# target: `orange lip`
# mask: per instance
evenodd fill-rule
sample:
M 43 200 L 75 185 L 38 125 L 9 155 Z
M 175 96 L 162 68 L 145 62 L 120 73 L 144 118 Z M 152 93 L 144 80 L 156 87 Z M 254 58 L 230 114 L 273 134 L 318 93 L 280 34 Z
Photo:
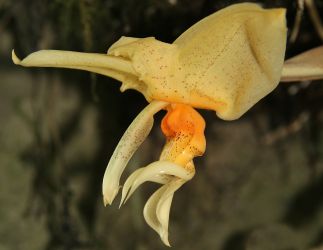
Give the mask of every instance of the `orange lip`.
M 168 112 L 162 121 L 161 126 L 162 131 L 167 138 L 167 142 L 165 146 L 162 154 L 160 159 L 165 159 L 173 161 L 185 167 L 194 157 L 202 155 L 204 153 L 206 145 L 204 133 L 205 126 L 205 122 L 202 116 L 194 109 L 190 106 L 182 104 L 174 104 L 169 106 L 168 107 Z

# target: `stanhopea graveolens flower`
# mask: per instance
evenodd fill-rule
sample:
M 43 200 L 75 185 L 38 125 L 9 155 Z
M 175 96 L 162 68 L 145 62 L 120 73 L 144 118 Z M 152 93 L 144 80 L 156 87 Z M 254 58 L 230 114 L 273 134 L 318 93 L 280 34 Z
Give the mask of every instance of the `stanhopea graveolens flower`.
M 149 199 L 144 208 L 144 216 L 147 223 L 158 233 L 165 244 L 169 246 L 168 235 L 169 214 L 174 192 L 195 175 L 193 158 L 201 155 L 205 152 L 204 120 L 193 108 L 200 108 L 214 110 L 220 118 L 227 120 L 237 119 L 258 101 L 276 87 L 280 79 L 283 66 L 286 41 L 285 9 L 273 9 L 265 10 L 256 4 L 246 3 L 230 6 L 205 18 L 188 29 L 171 44 L 159 41 L 152 37 L 144 38 L 123 37 L 110 47 L 107 54 L 86 53 L 65 51 L 49 50 L 38 51 L 21 60 L 12 52 L 13 63 L 28 67 L 40 66 L 45 67 L 60 67 L 84 70 L 109 76 L 122 82 L 121 91 L 131 88 L 140 91 L 150 103 L 135 119 L 124 134 L 116 148 L 108 164 L 103 181 L 103 195 L 105 204 L 111 204 L 120 189 L 120 178 L 129 160 L 148 135 L 152 127 L 154 114 L 164 108 L 168 112 L 162 122 L 161 128 L 166 138 L 166 143 L 159 160 L 137 170 L 123 184 L 121 206 L 143 182 L 150 181 L 163 184 Z
M 284 9 L 263 9 L 259 5 L 250 3 L 232 5 L 205 18 L 194 25 L 177 38 L 172 44 L 161 42 L 152 37 L 142 38 L 122 37 L 110 47 L 107 54 L 87 53 L 51 50 L 43 50 L 32 53 L 21 61 L 12 50 L 12 58 L 15 64 L 30 67 L 57 67 L 84 70 L 108 76 L 122 82 L 121 91 L 131 88 L 141 92 L 150 104 L 136 117 L 122 137 L 109 162 L 104 176 L 102 190 L 105 205 L 113 202 L 120 188 L 120 177 L 132 156 L 147 137 L 153 125 L 155 114 L 164 108 L 167 112 L 161 123 L 162 132 L 167 139 L 159 160 L 137 170 L 129 176 L 122 188 L 122 196 L 120 206 L 125 203 L 140 185 L 148 181 L 159 183 L 162 185 L 148 200 L 144 208 L 144 217 L 149 226 L 157 232 L 165 244 L 169 246 L 168 235 L 169 214 L 174 192 L 195 175 L 193 158 L 204 153 L 206 144 L 204 134 L 205 122 L 194 108 L 214 110 L 219 117 L 225 120 L 233 120 L 238 118 L 276 87 L 280 80 L 286 81 L 319 79 L 323 77 L 323 67 L 320 59 L 323 53 L 322 47 L 288 60 L 283 69 L 287 32 Z

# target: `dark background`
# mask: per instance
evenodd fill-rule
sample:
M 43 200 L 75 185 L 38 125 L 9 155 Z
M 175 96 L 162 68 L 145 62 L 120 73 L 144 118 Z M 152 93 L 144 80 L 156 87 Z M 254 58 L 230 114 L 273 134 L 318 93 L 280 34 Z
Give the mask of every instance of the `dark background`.
M 117 208 L 119 196 L 111 207 L 104 208 L 101 195 L 101 184 L 105 167 L 118 141 L 129 124 L 147 103 L 141 94 L 134 91 L 119 92 L 119 82 L 102 76 L 74 70 L 54 69 L 23 68 L 13 65 L 10 58 L 13 47 L 21 58 L 38 49 L 58 49 L 105 53 L 108 47 L 122 35 L 137 37 L 155 36 L 159 40 L 170 42 L 198 20 L 230 4 L 245 1 L 186 0 L 22 0 L 0 0 L 0 249 L 56 250 L 103 249 L 165 249 L 157 234 L 145 224 L 142 212 L 145 202 L 156 186 L 152 184 L 141 187 L 121 210 Z M 257 104 L 239 120 L 230 122 L 221 121 L 212 111 L 201 111 L 206 121 L 207 150 L 204 156 L 196 160 L 196 176 L 175 194 L 170 217 L 170 241 L 174 249 L 259 250 L 270 250 L 323 249 L 323 137 L 322 133 L 323 115 L 323 81 L 296 83 L 282 83 L 272 93 Z M 153 132 L 130 163 L 125 175 L 142 166 L 157 159 L 164 141 L 159 128 L 162 113 L 157 115 Z M 298 53 L 322 44 L 305 9 L 298 37 L 295 42 L 288 41 L 286 57 L 290 57 Z M 297 6 L 297 1 L 269 0 L 260 2 L 266 7 L 286 7 L 289 30 L 293 27 Z M 315 0 L 316 5 L 323 19 L 323 1 Z

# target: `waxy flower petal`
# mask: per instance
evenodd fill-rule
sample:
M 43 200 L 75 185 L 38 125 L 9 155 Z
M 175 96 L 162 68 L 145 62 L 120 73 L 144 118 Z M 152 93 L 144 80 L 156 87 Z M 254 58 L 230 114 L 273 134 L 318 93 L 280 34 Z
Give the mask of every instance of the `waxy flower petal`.
M 148 135 L 153 125 L 153 117 L 155 113 L 159 111 L 167 105 L 167 103 L 159 101 L 154 101 L 147 106 L 135 119 L 124 134 L 118 144 L 111 158 L 107 167 L 104 175 L 102 189 L 104 200 L 104 204 L 111 204 L 118 192 L 119 188 L 119 183 L 121 175 L 130 159 L 134 153 L 139 147 Z

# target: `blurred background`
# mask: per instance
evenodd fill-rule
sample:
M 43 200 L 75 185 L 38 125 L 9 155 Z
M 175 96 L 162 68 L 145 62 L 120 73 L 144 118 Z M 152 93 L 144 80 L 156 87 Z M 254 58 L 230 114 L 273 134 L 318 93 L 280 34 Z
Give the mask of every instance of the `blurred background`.
M 165 249 L 157 234 L 145 224 L 142 212 L 145 202 L 158 185 L 147 184 L 139 189 L 122 209 L 118 210 L 118 200 L 110 207 L 103 207 L 101 192 L 101 184 L 106 165 L 118 141 L 132 120 L 148 104 L 142 95 L 132 90 L 121 93 L 119 83 L 106 77 L 79 71 L 62 69 L 24 68 L 13 65 L 11 58 L 11 49 L 15 48 L 17 55 L 21 57 L 40 49 L 57 49 L 105 53 L 109 46 L 123 35 L 137 37 L 153 36 L 162 41 L 171 42 L 190 26 L 202 18 L 228 5 L 245 1 L 184 0 L 0 0 L 0 250 L 20 249 L 37 250 Z M 212 111 L 200 111 L 207 122 L 206 132 L 207 150 L 204 156 L 196 159 L 196 176 L 175 194 L 170 217 L 170 241 L 174 249 L 257 250 L 305 250 L 323 249 L 323 81 L 282 83 L 271 94 L 262 100 L 239 120 L 230 122 L 221 121 Z M 300 1 L 292 0 L 259 1 L 266 7 L 286 7 L 289 37 L 286 58 L 322 44 L 319 34 L 309 15 L 308 9 L 304 8 L 298 36 L 290 39 Z M 160 112 L 156 117 L 155 125 L 150 136 L 133 158 L 122 180 L 134 170 L 157 159 L 165 142 L 158 125 L 164 112 Z M 323 19 L 323 0 L 315 0 L 316 7 Z

